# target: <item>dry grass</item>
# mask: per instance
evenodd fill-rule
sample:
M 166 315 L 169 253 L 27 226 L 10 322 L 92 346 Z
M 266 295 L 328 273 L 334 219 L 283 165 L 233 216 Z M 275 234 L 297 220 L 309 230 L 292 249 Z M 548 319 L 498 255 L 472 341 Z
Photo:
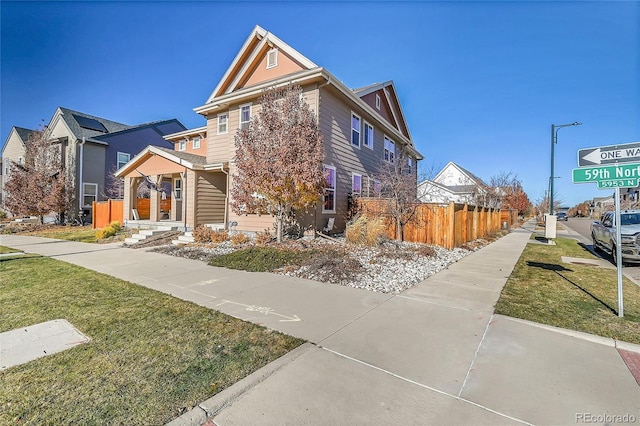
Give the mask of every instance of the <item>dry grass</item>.
M 557 238 L 555 246 L 529 244 L 523 252 L 503 291 L 496 307 L 496 313 L 502 314 L 559 327 L 571 329 L 634 343 L 640 343 L 640 286 L 624 279 L 624 318 L 617 317 L 617 277 L 615 269 L 606 269 L 588 265 L 564 264 L 560 256 L 595 258 L 590 252 L 571 239 Z
M 386 228 L 382 219 L 377 217 L 375 218 L 371 218 L 364 215 L 359 215 L 356 219 L 351 221 L 347 226 L 345 232 L 346 241 L 349 244 L 359 245 L 373 247 L 379 245 L 385 235 Z

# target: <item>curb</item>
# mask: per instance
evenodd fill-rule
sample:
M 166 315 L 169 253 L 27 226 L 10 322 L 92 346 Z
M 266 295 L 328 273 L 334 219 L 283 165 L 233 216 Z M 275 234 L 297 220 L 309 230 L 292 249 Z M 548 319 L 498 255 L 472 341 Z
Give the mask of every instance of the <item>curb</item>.
M 216 415 L 223 409 L 234 402 L 237 398 L 281 369 L 293 361 L 300 356 L 316 347 L 310 343 L 303 343 L 303 344 L 230 386 L 192 409 L 186 413 L 166 424 L 166 426 L 200 426 L 209 419 Z
M 521 319 L 498 314 L 495 314 L 495 318 L 504 319 L 535 327 L 565 335 L 594 343 L 603 345 L 618 349 L 618 348 L 633 352 L 640 353 L 640 344 L 635 344 L 617 340 L 616 339 L 599 336 L 592 334 L 543 324 Z

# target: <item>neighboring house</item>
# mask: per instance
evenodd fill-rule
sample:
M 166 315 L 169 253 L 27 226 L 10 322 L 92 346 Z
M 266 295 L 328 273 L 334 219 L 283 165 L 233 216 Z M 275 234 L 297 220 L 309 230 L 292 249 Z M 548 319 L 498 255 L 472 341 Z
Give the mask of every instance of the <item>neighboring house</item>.
M 324 146 L 324 168 L 328 176 L 327 186 L 316 210 L 298 218 L 303 228 L 319 230 L 326 226 L 330 218 L 334 218 L 334 229 L 344 229 L 350 196 L 373 195 L 378 186 L 374 177 L 382 161 L 393 162 L 399 151 L 404 150 L 410 159 L 411 173 L 417 180 L 417 161 L 424 157 L 415 149 L 393 82 L 389 81 L 354 90 L 348 88 L 325 69 L 317 65 L 266 30 L 256 26 L 205 103 L 194 110 L 206 119 L 206 126 L 169 135 L 164 138 L 174 143 L 174 151 L 149 146 L 116 174 L 125 179 L 124 219 L 134 219 L 137 199 L 133 190 L 141 179 L 140 173 L 148 175 L 153 182 L 171 182 L 173 196 L 178 202 L 172 204 L 170 219 L 183 221 L 191 228 L 203 224 L 226 226 L 231 222 L 236 230 L 259 231 L 273 228 L 273 216 L 237 215 L 230 208 L 230 190 L 236 170 L 234 137 L 238 129 L 249 125 L 250 119 L 260 111 L 259 99 L 264 89 L 293 82 L 303 88 L 302 97 L 316 114 Z M 159 194 L 152 190 L 150 220 L 156 221 L 160 219 Z
M 609 211 L 614 210 L 615 206 L 615 200 L 613 194 L 605 197 L 594 197 L 592 201 L 591 208 L 590 217 L 599 219 L 601 215 L 605 212 Z
M 486 192 L 484 182 L 477 176 L 453 162 L 449 162 L 432 180 L 425 180 L 418 185 L 418 197 L 420 201 L 428 203 L 449 204 L 450 202 L 474 205 L 478 203 L 482 205 L 482 201 Z
M 109 182 L 109 176 L 149 145 L 171 148 L 172 144 L 164 139 L 165 135 L 186 129 L 177 119 L 173 119 L 132 126 L 64 108 L 58 107 L 45 130 L 49 139 L 54 143 L 60 144 L 63 168 L 67 171 L 67 176 L 74 185 L 77 210 L 70 212 L 73 216 L 79 212 L 90 216 L 93 201 L 106 200 L 105 187 Z M 16 137 L 12 132 L 3 151 L 4 162 L 19 161 L 19 155 L 24 155 L 24 149 L 20 152 Z
M 10 176 L 10 165 L 12 161 L 21 164 L 24 162 L 26 147 L 32 133 L 37 131 L 14 126 L 11 130 L 2 150 L 1 182 L 0 201 L 0 209 L 5 211 L 4 206 L 5 194 L 4 185 Z

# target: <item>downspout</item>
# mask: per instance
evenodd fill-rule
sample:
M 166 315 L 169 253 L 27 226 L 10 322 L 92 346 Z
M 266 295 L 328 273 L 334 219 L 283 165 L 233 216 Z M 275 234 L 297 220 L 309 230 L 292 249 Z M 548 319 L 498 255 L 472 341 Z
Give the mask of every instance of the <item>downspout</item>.
M 317 124 L 320 129 L 320 89 L 332 83 L 332 79 L 329 75 L 326 82 L 317 86 L 318 94 L 316 98 L 316 107 L 318 123 Z M 318 233 L 318 229 L 322 229 L 322 223 L 319 228 L 317 221 L 318 219 L 318 210 L 319 206 L 316 206 L 314 213 L 314 237 Z M 324 157 L 323 160 L 324 162 Z
M 83 135 L 82 142 L 78 145 L 80 145 L 80 150 L 79 157 L 80 155 L 79 168 L 79 196 L 78 205 L 79 209 L 78 212 L 80 219 L 83 212 L 83 200 L 84 196 L 83 185 L 83 154 L 84 150 L 83 150 L 85 142 L 85 138 Z
M 182 184 L 183 188 L 183 205 L 184 203 L 183 209 L 184 231 L 186 234 L 187 230 L 187 208 L 188 204 L 187 191 L 187 177 L 188 173 L 187 168 L 186 166 L 185 169 L 183 176 L 183 180 Z M 182 163 L 182 160 L 179 161 Z
M 229 231 L 228 203 L 229 199 L 229 181 L 230 177 L 229 173 L 224 170 L 224 165 L 221 169 L 221 170 L 226 176 L 226 182 L 225 201 L 224 222 L 224 230 Z

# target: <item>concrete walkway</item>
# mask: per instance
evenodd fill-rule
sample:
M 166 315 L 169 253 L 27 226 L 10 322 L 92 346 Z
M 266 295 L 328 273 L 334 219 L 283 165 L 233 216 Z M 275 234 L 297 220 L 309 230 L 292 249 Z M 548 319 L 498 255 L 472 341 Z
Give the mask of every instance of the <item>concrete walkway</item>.
M 21 236 L 0 236 L 0 244 L 30 252 L 42 254 L 112 275 L 305 339 L 313 343 L 258 384 L 224 404 L 214 417 L 216 425 L 279 424 L 575 424 L 591 416 L 632 416 L 640 423 L 640 388 L 618 352 L 612 340 L 534 324 L 493 314 L 493 306 L 530 236 L 530 230 L 520 229 L 485 247 L 400 295 L 387 295 L 266 273 L 250 273 L 209 267 L 202 262 L 122 248 L 117 244 L 100 246 Z M 627 349 L 640 352 L 638 345 L 622 345 Z

